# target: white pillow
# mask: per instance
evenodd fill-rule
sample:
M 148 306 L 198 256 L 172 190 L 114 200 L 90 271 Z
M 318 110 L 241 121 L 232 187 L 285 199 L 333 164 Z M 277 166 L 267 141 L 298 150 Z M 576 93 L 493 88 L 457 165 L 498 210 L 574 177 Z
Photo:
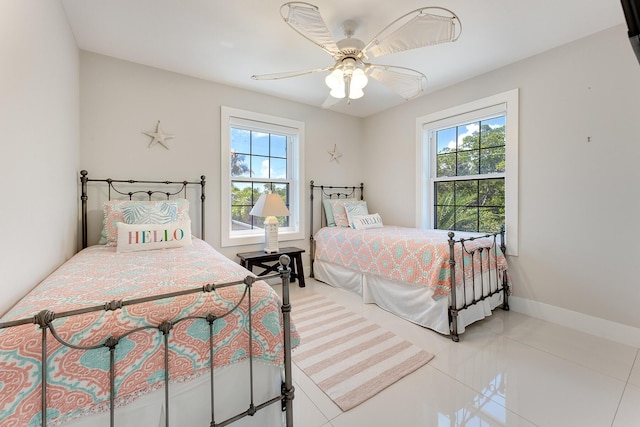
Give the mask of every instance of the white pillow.
M 352 217 L 351 224 L 352 228 L 359 230 L 374 228 L 382 228 L 383 226 L 382 220 L 378 212 L 373 214 L 365 215 L 356 215 Z
M 122 222 L 118 222 L 117 252 L 129 252 L 181 247 L 192 245 L 191 236 L 191 223 L 189 219 L 185 221 L 176 222 L 165 224 L 129 224 Z

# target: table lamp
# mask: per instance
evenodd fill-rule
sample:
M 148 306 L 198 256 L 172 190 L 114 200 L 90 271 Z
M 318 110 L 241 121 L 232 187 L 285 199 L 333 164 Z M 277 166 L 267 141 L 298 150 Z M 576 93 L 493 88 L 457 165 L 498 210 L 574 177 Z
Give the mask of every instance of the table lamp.
M 264 225 L 265 235 L 265 245 L 264 252 L 269 253 L 276 253 L 279 251 L 278 244 L 278 230 L 279 224 L 276 216 L 289 216 L 290 214 L 281 196 L 270 192 L 266 194 L 262 194 L 250 212 L 250 215 L 262 217 L 265 217 Z

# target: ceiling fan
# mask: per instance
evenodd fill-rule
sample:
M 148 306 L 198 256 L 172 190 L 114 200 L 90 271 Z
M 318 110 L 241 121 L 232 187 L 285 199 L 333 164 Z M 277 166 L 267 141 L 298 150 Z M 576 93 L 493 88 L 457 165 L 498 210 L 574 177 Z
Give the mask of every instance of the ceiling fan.
M 280 13 L 285 22 L 301 35 L 331 55 L 336 63 L 327 67 L 309 70 L 257 75 L 251 77 L 255 80 L 274 80 L 300 76 L 319 72 L 330 71 L 324 81 L 332 91 L 322 107 L 327 107 L 335 104 L 346 97 L 348 101 L 364 96 L 363 88 L 368 84 L 368 77 L 373 78 L 391 89 L 407 100 L 417 97 L 425 90 L 426 76 L 419 71 L 404 67 L 369 63 L 365 61 L 385 55 L 427 46 L 456 41 L 461 33 L 461 23 L 457 15 L 447 9 L 439 7 L 424 7 L 405 14 L 385 27 L 367 43 L 353 37 L 358 23 L 349 19 L 342 24 L 345 38 L 335 42 L 322 17 L 317 6 L 303 2 L 287 2 L 281 6 Z

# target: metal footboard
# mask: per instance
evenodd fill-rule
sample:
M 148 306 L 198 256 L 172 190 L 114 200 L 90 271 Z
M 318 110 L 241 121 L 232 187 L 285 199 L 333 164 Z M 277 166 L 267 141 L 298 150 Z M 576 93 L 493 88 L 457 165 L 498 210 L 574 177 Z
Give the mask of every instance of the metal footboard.
M 47 427 L 48 387 L 52 373 L 47 363 L 47 344 L 52 337 L 64 346 L 78 350 L 93 351 L 109 348 L 110 404 L 110 425 L 115 427 L 115 402 L 117 395 L 115 384 L 115 351 L 122 339 L 141 330 L 155 330 L 162 335 L 164 350 L 165 426 L 169 427 L 169 389 L 170 385 L 169 346 L 172 330 L 175 325 L 189 319 L 207 322 L 209 326 L 210 385 L 211 389 L 210 403 L 211 419 L 210 427 L 222 427 L 247 416 L 251 416 L 270 405 L 280 403 L 285 415 L 287 427 L 293 427 L 293 408 L 294 388 L 292 382 L 291 363 L 291 331 L 289 287 L 291 269 L 289 268 L 290 258 L 284 254 L 280 259 L 279 273 L 261 277 L 260 280 L 280 277 L 282 282 L 282 304 L 281 308 L 283 319 L 284 370 L 285 376 L 280 392 L 264 402 L 254 402 L 253 383 L 252 306 L 251 291 L 253 283 L 259 279 L 249 275 L 242 281 L 207 285 L 193 289 L 153 296 L 128 300 L 115 300 L 102 305 L 58 313 L 44 309 L 32 317 L 8 322 L 0 323 L 0 329 L 4 329 L 29 324 L 38 324 L 41 328 L 41 412 L 42 426 Z M 222 315 L 188 316 L 132 329 L 118 337 L 108 336 L 101 340 L 99 344 L 88 347 L 78 346 L 67 342 L 58 335 L 53 322 L 56 319 L 72 317 L 92 312 L 115 311 L 127 306 L 192 294 L 213 292 L 222 288 L 245 283 L 243 296 L 234 307 Z M 214 392 L 214 324 L 238 308 L 246 298 L 248 303 L 249 337 L 249 366 L 250 394 L 248 398 L 247 409 L 225 420 L 220 421 L 216 420 Z
M 507 271 L 500 272 L 499 263 L 498 244 L 497 237 L 500 236 L 500 249 L 503 255 L 507 252 L 504 237 L 504 227 L 498 232 L 476 237 L 456 239 L 453 232 L 448 232 L 449 242 L 450 290 L 449 321 L 451 338 L 455 342 L 459 342 L 458 317 L 460 312 L 501 292 L 503 293 L 502 310 L 509 310 L 508 298 L 509 294 Z M 469 264 L 471 269 L 470 280 L 467 274 L 462 273 L 462 285 L 458 289 L 456 275 L 456 267 L 458 263 L 462 266 Z M 489 239 L 490 243 L 477 246 L 471 249 L 465 244 L 478 239 Z M 457 303 L 460 295 L 462 299 L 462 304 Z M 456 246 L 461 248 L 456 256 Z M 469 262 L 465 264 L 465 257 L 469 257 Z M 480 271 L 476 271 L 475 265 L 478 265 Z

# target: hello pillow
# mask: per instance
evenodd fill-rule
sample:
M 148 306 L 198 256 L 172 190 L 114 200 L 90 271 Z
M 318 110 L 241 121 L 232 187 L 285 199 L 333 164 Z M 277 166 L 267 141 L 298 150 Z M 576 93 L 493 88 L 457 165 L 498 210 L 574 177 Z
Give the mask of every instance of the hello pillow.
M 191 222 L 188 220 L 164 224 L 129 224 L 122 222 L 117 223 L 118 232 L 117 237 L 117 252 L 129 252 L 182 247 L 192 245 L 191 234 Z
M 375 228 L 382 228 L 383 226 L 381 216 L 377 213 L 372 214 L 364 215 L 356 215 L 351 218 L 351 227 L 357 230 L 361 230 Z
M 118 232 L 117 223 L 122 222 L 132 224 L 164 224 L 173 222 L 190 220 L 189 211 L 189 202 L 185 199 L 174 199 L 176 200 L 152 201 L 110 200 L 104 203 L 103 208 L 103 228 L 101 238 L 99 244 L 105 244 L 108 246 L 116 246 Z

